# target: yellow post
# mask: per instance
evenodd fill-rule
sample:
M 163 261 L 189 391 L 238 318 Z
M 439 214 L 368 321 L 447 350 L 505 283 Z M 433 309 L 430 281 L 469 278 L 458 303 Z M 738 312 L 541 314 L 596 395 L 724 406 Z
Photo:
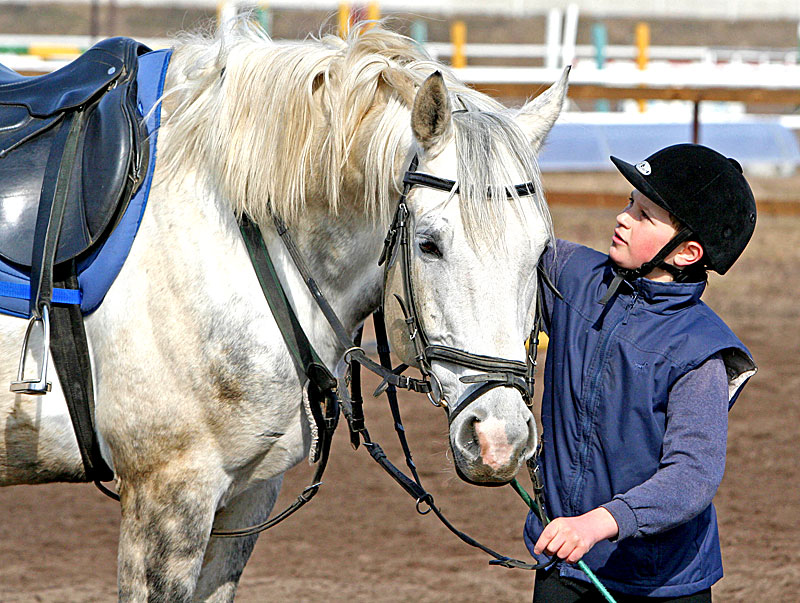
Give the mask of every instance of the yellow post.
M 467 33 L 466 24 L 460 20 L 454 22 L 451 27 L 451 40 L 453 47 L 451 62 L 453 68 L 463 68 L 467 65 L 465 50 Z
M 647 67 L 649 56 L 650 34 L 650 29 L 647 23 L 641 22 L 636 25 L 635 34 L 637 50 L 637 68 L 644 71 Z M 641 99 L 638 102 L 640 112 L 644 112 L 646 107 L 645 100 Z
M 368 3 L 367 10 L 367 20 L 371 22 L 365 27 L 365 30 L 371 28 L 376 22 L 380 20 L 381 16 L 379 3 L 377 1 L 373 1 Z
M 340 2 L 338 14 L 339 32 L 340 37 L 346 38 L 349 33 L 350 25 L 350 5 L 346 2 Z
M 81 54 L 82 50 L 75 46 L 40 44 L 38 45 L 29 45 L 27 54 L 39 57 L 45 60 L 72 60 Z

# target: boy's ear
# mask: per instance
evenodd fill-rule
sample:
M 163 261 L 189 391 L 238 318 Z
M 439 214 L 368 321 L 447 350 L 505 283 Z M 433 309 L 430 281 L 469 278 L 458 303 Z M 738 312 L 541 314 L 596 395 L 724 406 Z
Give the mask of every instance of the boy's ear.
M 704 251 L 702 245 L 696 241 L 691 240 L 683 243 L 673 258 L 674 265 L 679 268 L 685 268 L 700 261 L 704 255 Z

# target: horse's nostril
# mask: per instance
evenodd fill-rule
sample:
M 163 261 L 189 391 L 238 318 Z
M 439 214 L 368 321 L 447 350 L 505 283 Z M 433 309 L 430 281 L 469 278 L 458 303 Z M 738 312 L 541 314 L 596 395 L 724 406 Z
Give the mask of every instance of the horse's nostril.
M 472 460 L 476 460 L 480 455 L 481 450 L 476 428 L 480 421 L 474 414 L 464 420 L 458 431 L 458 438 L 456 443 L 462 455 Z

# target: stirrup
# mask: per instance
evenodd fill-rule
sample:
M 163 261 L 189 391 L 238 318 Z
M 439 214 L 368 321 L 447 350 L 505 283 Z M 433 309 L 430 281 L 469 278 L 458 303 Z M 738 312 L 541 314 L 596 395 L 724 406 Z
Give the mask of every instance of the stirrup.
M 47 304 L 42 306 L 41 317 L 32 316 L 28 324 L 23 343 L 17 376 L 17 380 L 12 382 L 9 390 L 13 393 L 35 395 L 44 395 L 51 390 L 51 383 L 47 381 L 47 373 L 50 349 L 50 331 L 49 308 Z M 38 322 L 42 323 L 43 339 L 43 349 L 41 369 L 38 379 L 24 380 L 25 364 L 29 341 L 33 326 Z

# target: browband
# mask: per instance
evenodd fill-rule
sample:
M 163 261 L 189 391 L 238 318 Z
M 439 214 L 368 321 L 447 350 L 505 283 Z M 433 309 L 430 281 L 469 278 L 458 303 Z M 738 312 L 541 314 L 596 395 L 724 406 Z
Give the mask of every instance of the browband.
M 429 174 L 412 171 L 407 171 L 403 179 L 403 183 L 409 187 L 416 186 L 422 186 L 447 192 L 454 192 L 458 194 L 459 190 L 456 186 L 456 182 L 452 180 L 437 177 Z M 514 185 L 513 187 L 518 196 L 522 196 L 535 195 L 535 187 L 533 182 L 526 182 L 528 183 Z M 507 193 L 507 198 L 514 198 L 510 190 Z M 488 191 L 488 195 L 491 199 L 491 191 Z

